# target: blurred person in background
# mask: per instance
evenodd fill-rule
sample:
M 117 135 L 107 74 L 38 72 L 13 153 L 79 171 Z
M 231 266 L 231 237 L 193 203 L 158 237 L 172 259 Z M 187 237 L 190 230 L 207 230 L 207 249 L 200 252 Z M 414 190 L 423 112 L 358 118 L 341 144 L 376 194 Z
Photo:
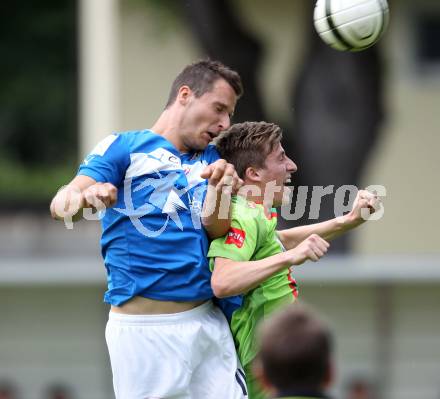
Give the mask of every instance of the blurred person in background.
M 376 399 L 374 385 L 368 381 L 368 379 L 360 377 L 355 377 L 349 381 L 347 385 L 345 399 Z
M 4 380 L 5 381 L 0 381 L 0 399 L 19 399 L 18 392 L 17 394 L 17 389 L 14 384 L 10 381 Z
M 332 335 L 329 329 L 318 316 L 309 309 L 297 304 L 291 304 L 264 322 L 260 332 L 260 349 L 255 366 L 256 373 L 262 386 L 275 397 L 280 399 L 309 398 L 327 398 L 327 392 L 333 381 L 334 376 L 332 354 Z
M 69 387 L 62 384 L 56 384 L 49 387 L 46 392 L 44 399 L 73 399 L 75 398 L 73 394 L 71 389 Z

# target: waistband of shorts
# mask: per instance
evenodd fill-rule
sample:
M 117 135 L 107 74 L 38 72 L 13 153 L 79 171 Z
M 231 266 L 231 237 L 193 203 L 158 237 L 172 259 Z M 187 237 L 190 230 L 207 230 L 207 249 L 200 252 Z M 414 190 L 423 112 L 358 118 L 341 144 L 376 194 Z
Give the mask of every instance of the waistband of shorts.
M 197 318 L 211 311 L 215 307 L 211 300 L 208 301 L 192 309 L 178 313 L 145 315 L 134 315 L 117 313 L 110 311 L 109 314 L 109 321 L 124 325 L 142 325 L 165 324 L 172 324 L 180 322 L 189 321 Z

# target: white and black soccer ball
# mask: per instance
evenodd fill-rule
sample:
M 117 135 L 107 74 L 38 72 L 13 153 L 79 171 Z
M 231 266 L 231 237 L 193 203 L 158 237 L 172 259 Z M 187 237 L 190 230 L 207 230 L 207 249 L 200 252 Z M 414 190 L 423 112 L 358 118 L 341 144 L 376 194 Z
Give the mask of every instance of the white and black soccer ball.
M 361 51 L 375 44 L 380 38 L 386 29 L 389 19 L 389 8 L 386 0 L 317 0 L 314 11 L 314 25 L 319 35 L 327 44 L 336 49 L 342 51 Z

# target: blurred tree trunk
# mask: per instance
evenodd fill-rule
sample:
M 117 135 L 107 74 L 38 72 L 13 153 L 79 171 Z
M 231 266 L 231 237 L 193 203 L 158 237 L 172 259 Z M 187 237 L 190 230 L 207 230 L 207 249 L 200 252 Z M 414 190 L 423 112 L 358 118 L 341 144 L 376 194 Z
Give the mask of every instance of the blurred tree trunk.
M 296 222 L 287 225 L 301 225 L 329 219 L 335 217 L 334 199 L 336 189 L 343 185 L 353 185 L 358 187 L 364 166 L 380 132 L 380 125 L 383 115 L 382 90 L 382 70 L 378 45 L 359 53 L 348 53 L 336 51 L 323 43 L 314 30 L 310 28 L 309 37 L 309 50 L 306 55 L 299 75 L 292 84 L 292 107 L 295 111 L 293 118 L 293 134 L 288 144 L 289 152 L 298 163 L 298 171 L 295 177 L 295 186 L 304 185 L 310 186 L 305 216 Z M 328 186 L 334 185 L 333 194 L 323 196 L 318 220 L 309 220 L 311 190 L 312 186 Z M 334 241 L 331 248 L 337 252 L 346 252 L 349 248 L 349 234 Z
M 280 220 L 280 227 L 290 227 L 317 222 L 335 217 L 334 194 L 337 188 L 343 185 L 353 185 L 358 186 L 363 167 L 378 135 L 383 112 L 381 68 L 378 45 L 360 53 L 343 53 L 332 49 L 323 43 L 314 30 L 311 21 L 309 31 L 303 33 L 309 42 L 308 51 L 304 58 L 300 74 L 292 83 L 293 135 L 285 131 L 284 144 L 287 152 L 297 163 L 299 170 L 294 176 L 295 187 L 302 185 L 310 186 L 304 217 L 294 221 Z M 218 59 L 239 72 L 243 79 L 245 94 L 238 104 L 235 121 L 254 120 L 266 120 L 259 91 L 257 74 L 262 54 L 261 44 L 245 30 L 238 19 L 230 2 L 226 0 L 186 0 L 184 10 L 195 38 L 205 53 L 213 59 Z M 319 219 L 309 219 L 309 212 L 312 186 L 323 186 L 334 185 L 333 193 L 322 198 Z M 332 242 L 332 252 L 345 252 L 349 250 L 349 236 L 344 236 Z M 309 2 L 309 17 L 312 22 L 313 3 Z M 297 203 L 294 196 L 293 207 Z
M 260 44 L 251 34 L 246 31 L 235 14 L 231 3 L 227 0 L 185 0 L 184 5 L 184 13 L 190 24 L 190 28 L 204 53 L 212 59 L 219 60 L 226 65 L 239 72 L 242 78 L 244 89 L 244 96 L 238 103 L 234 118 L 235 122 L 250 120 L 266 120 L 257 83 L 257 74 L 262 54 L 262 49 Z

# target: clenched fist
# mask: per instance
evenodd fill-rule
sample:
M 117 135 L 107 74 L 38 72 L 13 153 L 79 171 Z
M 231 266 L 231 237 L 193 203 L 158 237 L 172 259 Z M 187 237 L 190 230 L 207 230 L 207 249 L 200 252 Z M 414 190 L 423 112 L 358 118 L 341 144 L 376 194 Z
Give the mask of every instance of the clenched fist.
M 325 255 L 330 245 L 330 244 L 318 235 L 316 234 L 312 234 L 307 238 L 295 247 L 286 252 L 289 259 L 288 260 L 291 265 L 299 265 L 303 263 L 308 260 L 315 262 Z
M 110 183 L 96 183 L 83 191 L 82 195 L 83 199 L 82 208 L 94 208 L 100 210 L 111 207 L 116 204 L 117 198 L 117 190 L 115 186 Z
M 361 223 L 369 219 L 369 216 L 375 212 L 379 209 L 381 205 L 381 201 L 377 194 L 370 192 L 366 190 L 359 190 L 353 204 L 353 208 L 352 209 L 347 216 L 354 223 Z
M 236 193 L 243 184 L 243 181 L 239 177 L 235 170 L 234 164 L 227 163 L 224 159 L 220 159 L 215 162 L 207 166 L 201 174 L 202 178 L 208 179 L 208 185 L 215 187 L 217 192 L 221 192 L 225 189 L 229 189 L 232 193 Z
M 50 208 L 51 214 L 54 219 L 61 220 L 69 218 L 79 219 L 79 211 L 84 208 L 92 208 L 97 210 L 101 210 L 113 206 L 117 200 L 117 190 L 115 186 L 109 183 L 96 183 L 81 191 L 77 186 L 66 186 L 59 191 L 52 201 Z

